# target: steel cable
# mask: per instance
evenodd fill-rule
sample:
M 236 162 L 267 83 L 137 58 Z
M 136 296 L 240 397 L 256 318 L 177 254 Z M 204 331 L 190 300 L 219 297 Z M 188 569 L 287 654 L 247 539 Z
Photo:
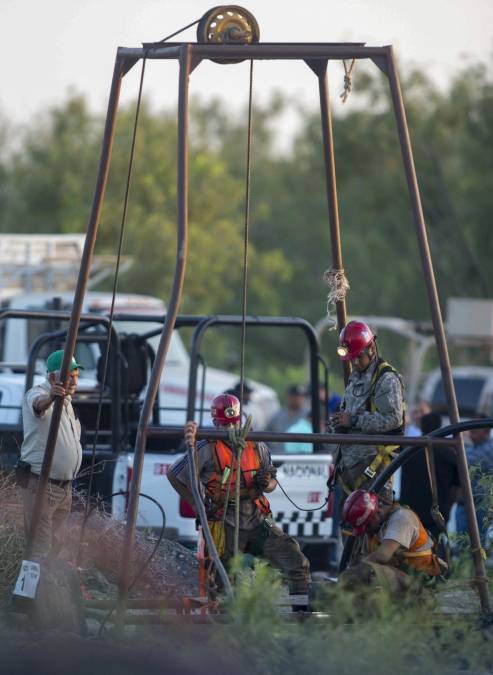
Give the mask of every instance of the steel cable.
M 242 420 L 244 387 L 245 353 L 246 331 L 247 294 L 248 288 L 248 256 L 249 234 L 250 199 L 251 158 L 252 136 L 252 112 L 253 90 L 253 60 L 250 60 L 248 113 L 247 147 L 245 190 L 244 235 L 243 266 L 243 291 L 242 314 L 241 348 L 240 367 L 240 425 Z M 237 459 L 237 468 L 235 491 L 235 522 L 234 545 L 234 556 L 238 555 L 239 549 L 240 492 L 241 466 L 241 462 L 243 446 L 236 445 Z
M 137 130 L 141 104 L 146 61 L 146 55 L 144 55 L 141 72 L 130 153 L 123 207 L 114 277 L 110 310 L 109 314 L 108 337 L 103 362 L 102 375 L 100 385 L 100 392 L 97 411 L 91 460 L 89 480 L 86 503 L 86 514 L 81 531 L 77 560 L 78 565 L 82 554 L 85 532 L 85 526 L 92 492 L 97 443 L 102 413 L 102 404 L 108 368 L 115 304 L 119 275 L 129 197 L 135 150 Z M 119 361 L 116 366 L 119 367 Z

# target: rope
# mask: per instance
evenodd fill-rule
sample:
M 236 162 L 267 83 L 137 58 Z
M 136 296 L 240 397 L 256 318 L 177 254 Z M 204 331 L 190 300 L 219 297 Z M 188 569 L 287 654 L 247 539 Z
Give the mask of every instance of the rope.
M 485 560 L 487 559 L 487 555 L 485 549 L 481 546 L 479 547 L 470 549 L 472 554 L 480 552 L 481 555 L 484 560 Z M 484 577 L 477 577 L 475 578 L 481 579 Z
M 344 83 L 344 90 L 340 95 L 343 105 L 347 100 L 349 95 L 352 89 L 352 73 L 357 59 L 353 59 L 350 66 L 348 67 L 346 60 L 343 60 L 344 70 L 345 70 Z
M 242 329 L 241 334 L 240 386 L 240 424 L 242 419 L 243 403 L 245 359 L 246 323 L 247 300 L 248 262 L 249 225 L 250 211 L 250 189 L 251 167 L 252 129 L 253 76 L 253 60 L 250 60 L 249 83 L 248 118 L 247 145 L 245 197 L 244 232 L 243 279 Z M 237 471 L 237 477 L 235 489 L 235 520 L 234 551 L 235 557 L 239 552 L 239 516 L 240 494 L 240 471 Z M 237 457 L 238 467 L 241 467 L 241 456 L 243 448 L 237 448 Z
M 81 558 L 89 506 L 92 493 L 97 444 L 102 412 L 102 404 L 107 374 L 115 305 L 125 228 L 128 206 L 129 195 L 135 151 L 136 139 L 141 103 L 146 61 L 146 55 L 144 55 L 140 79 L 129 161 L 119 239 L 112 294 L 111 305 L 109 314 L 108 335 L 104 357 L 100 391 L 96 419 L 94 438 L 91 457 L 90 472 L 85 511 L 85 519 L 82 526 L 77 557 L 77 566 Z
M 435 463 L 433 445 L 430 443 L 424 448 L 425 460 L 432 498 L 432 505 L 430 513 L 435 524 L 442 534 L 443 533 L 447 538 L 447 532 L 446 523 L 444 518 L 440 511 L 438 493 L 438 488 L 436 474 L 436 467 Z
M 243 394 L 244 384 L 245 356 L 246 325 L 248 265 L 249 228 L 250 210 L 251 157 L 252 139 L 252 112 L 253 90 L 253 60 L 250 60 L 249 87 L 248 114 L 247 147 L 246 170 L 245 197 L 244 230 L 243 280 L 242 328 L 241 339 L 240 383 L 240 419 L 242 419 Z
M 338 269 L 330 268 L 325 271 L 323 279 L 330 289 L 327 296 L 327 305 L 326 309 L 327 313 L 327 317 L 329 321 L 328 330 L 331 331 L 337 329 L 337 320 L 334 314 L 336 310 L 336 303 L 344 300 L 348 291 L 350 290 L 350 286 L 345 274 L 345 270 L 342 268 Z
M 197 24 L 201 21 L 201 18 L 190 23 L 184 27 L 176 31 L 155 43 L 156 44 L 160 44 L 165 42 L 188 29 L 189 28 Z

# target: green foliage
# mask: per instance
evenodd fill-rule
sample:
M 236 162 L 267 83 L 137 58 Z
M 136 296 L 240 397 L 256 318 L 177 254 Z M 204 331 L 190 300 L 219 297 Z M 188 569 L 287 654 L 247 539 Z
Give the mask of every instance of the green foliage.
M 447 93 L 438 91 L 421 71 L 408 74 L 403 87 L 426 219 L 442 300 L 451 295 L 479 297 L 493 294 L 493 285 L 487 272 L 493 253 L 493 240 L 489 234 L 493 197 L 490 185 L 493 160 L 493 84 L 490 68 L 479 63 L 458 74 Z M 393 315 L 421 319 L 429 316 L 397 135 L 385 77 L 359 67 L 345 115 L 333 119 L 344 263 L 351 286 L 347 304 L 351 313 Z M 276 95 L 268 105 L 254 104 L 248 313 L 298 315 L 315 323 L 325 312 L 324 270 L 330 266 L 330 245 L 319 112 L 301 109 L 301 122 L 290 151 L 278 152 L 275 129 L 289 102 Z M 189 260 L 181 311 L 196 313 L 240 313 L 243 277 L 242 265 L 245 200 L 246 114 L 231 117 L 225 103 L 195 100 L 191 103 Z M 24 135 L 8 144 L 15 133 L 7 121 L 0 118 L 0 232 L 84 232 L 89 216 L 104 120 L 90 111 L 81 95 L 71 95 L 64 105 L 51 109 L 31 123 Z M 140 116 L 126 230 L 124 252 L 135 259 L 134 267 L 121 278 L 120 290 L 153 294 L 168 299 L 176 258 L 176 111 L 155 111 L 144 101 Z M 115 253 L 121 220 L 135 108 L 130 105 L 119 112 L 112 164 L 97 247 L 99 253 Z M 251 337 L 250 350 L 256 356 L 250 367 L 258 371 L 278 369 L 272 379 L 281 379 L 287 364 L 301 365 L 304 349 L 294 350 L 290 337 L 274 339 L 259 334 Z M 222 366 L 239 350 L 239 333 L 216 342 L 205 356 L 222 359 Z
M 483 523 L 481 523 L 485 529 L 493 526 L 493 475 L 488 471 L 482 470 L 481 466 L 477 465 L 473 465 L 470 470 L 471 479 L 473 486 L 473 492 L 475 496 L 475 503 L 477 507 L 483 513 Z
M 279 600 L 281 592 L 281 580 L 278 572 L 270 568 L 266 563 L 259 559 L 255 559 L 254 569 L 244 565 L 240 555 L 238 559 L 234 560 L 230 568 L 230 576 L 235 579 L 235 595 L 234 600 L 229 607 L 229 612 L 233 620 L 237 623 L 241 623 L 243 629 L 249 627 L 256 631 L 259 623 L 264 622 L 271 624 L 279 622 L 279 613 L 276 608 L 276 604 Z M 258 602 L 259 597 L 263 598 L 264 602 Z
M 319 613 L 304 622 L 285 621 L 278 609 L 279 595 L 278 575 L 259 563 L 253 571 L 242 573 L 229 614 L 234 625 L 216 631 L 208 646 L 219 649 L 218 654 L 227 661 L 241 663 L 246 673 L 284 673 L 316 672 L 352 674 L 356 672 L 403 673 L 449 673 L 461 669 L 483 673 L 493 666 L 490 644 L 492 634 L 487 622 L 482 623 L 477 616 L 457 615 L 443 615 L 435 611 L 436 604 L 431 594 L 393 600 L 384 592 L 375 591 L 366 595 L 346 592 L 336 585 L 328 586 L 319 603 Z
M 321 672 L 351 675 L 356 672 L 409 673 L 489 672 L 493 667 L 491 644 L 493 630 L 489 619 L 473 613 L 444 614 L 440 609 L 445 606 L 462 607 L 462 594 L 468 587 L 464 580 L 475 576 L 468 546 L 454 567 L 449 581 L 435 589 L 396 598 L 379 589 L 350 591 L 336 584 L 318 584 L 316 607 L 318 614 L 303 622 L 286 622 L 277 609 L 279 601 L 279 578 L 277 573 L 262 564 L 257 564 L 254 570 L 242 571 L 237 562 L 236 571 L 241 572 L 234 599 L 228 610 L 236 630 L 219 631 L 209 645 L 221 645 L 221 653 L 228 660 L 235 661 L 240 653 L 246 673 L 293 674 L 303 672 Z M 485 474 L 475 477 L 475 485 L 481 484 L 482 494 L 481 506 L 486 513 L 493 514 L 493 479 Z

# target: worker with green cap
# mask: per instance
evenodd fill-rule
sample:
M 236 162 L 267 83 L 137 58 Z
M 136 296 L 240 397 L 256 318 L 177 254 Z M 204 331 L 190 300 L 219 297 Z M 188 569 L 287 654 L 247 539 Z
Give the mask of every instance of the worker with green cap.
M 80 468 L 82 457 L 82 450 L 80 441 L 81 431 L 80 423 L 74 414 L 71 399 L 77 388 L 79 372 L 83 368 L 72 356 L 66 383 L 60 383 L 60 372 L 64 353 L 62 349 L 49 354 L 46 364 L 47 368 L 46 380 L 27 391 L 23 399 L 22 412 L 24 438 L 21 449 L 21 456 L 16 472 L 23 495 L 25 535 L 29 533 L 39 477 L 43 461 L 55 398 L 63 397 L 64 403 L 47 487 L 36 537 L 33 547 L 32 558 L 41 558 L 49 555 L 56 556 L 61 548 L 65 526 L 71 510 L 72 496 L 72 482 Z

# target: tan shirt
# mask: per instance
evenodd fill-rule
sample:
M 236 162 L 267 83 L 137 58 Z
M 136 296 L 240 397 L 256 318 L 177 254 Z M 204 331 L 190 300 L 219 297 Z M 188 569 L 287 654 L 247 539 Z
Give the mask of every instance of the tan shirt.
M 402 548 L 408 550 L 417 541 L 420 531 L 420 524 L 417 516 L 412 510 L 405 508 L 399 508 L 392 512 L 387 520 L 382 526 L 377 535 L 381 543 L 385 540 L 392 540 L 398 542 Z M 420 551 L 431 549 L 433 544 L 432 540 L 429 536 L 427 542 L 418 549 Z
M 24 438 L 21 450 L 21 459 L 30 464 L 33 473 L 40 474 L 53 410 L 53 403 L 44 413 L 35 413 L 33 406 L 34 400 L 41 395 L 45 395 L 50 392 L 50 383 L 46 381 L 41 384 L 32 388 L 25 394 L 22 407 L 22 414 Z M 50 474 L 50 478 L 58 480 L 73 480 L 80 469 L 82 458 L 82 449 L 80 441 L 81 431 L 80 422 L 76 419 L 71 402 L 71 396 L 65 398 Z

